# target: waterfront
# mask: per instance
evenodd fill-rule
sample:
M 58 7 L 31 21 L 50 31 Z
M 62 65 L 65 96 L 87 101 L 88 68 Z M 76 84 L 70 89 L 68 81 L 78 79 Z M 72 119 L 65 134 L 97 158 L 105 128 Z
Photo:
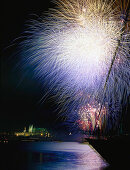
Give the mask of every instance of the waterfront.
M 126 134 L 123 135 L 110 137 L 105 140 L 101 139 L 93 139 L 87 138 L 87 140 L 96 150 L 109 164 L 108 170 L 114 170 L 118 169 L 121 170 L 125 170 L 130 169 L 129 167 L 130 167 L 129 161 L 130 155 L 130 135 Z
M 105 169 L 108 165 L 108 164 L 88 143 L 82 144 L 84 143 L 72 142 L 20 142 L 16 143 L 12 143 L 2 144 L 0 146 L 2 156 L 0 159 L 2 163 L 2 170 L 16 170 L 14 169 L 21 170 L 54 170 L 52 169 L 59 170 L 71 170 L 75 169 L 79 170 L 81 169 L 88 170 Z

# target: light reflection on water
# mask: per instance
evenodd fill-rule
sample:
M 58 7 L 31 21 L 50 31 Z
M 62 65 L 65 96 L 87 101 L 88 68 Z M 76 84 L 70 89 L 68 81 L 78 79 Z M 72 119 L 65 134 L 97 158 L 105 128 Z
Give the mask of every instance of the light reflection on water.
M 0 152 L 2 156 L 0 158 L 0 169 L 5 170 L 76 170 L 98 170 L 105 169 L 108 165 L 103 159 L 91 146 L 87 144 L 83 144 L 75 142 L 20 142 L 18 143 L 11 143 L 0 145 Z
M 69 170 L 73 169 L 82 170 L 89 170 L 104 169 L 108 165 L 98 153 L 87 144 L 82 144 L 74 142 L 38 142 L 34 143 L 25 143 L 22 148 L 22 150 L 24 150 L 27 155 L 26 156 L 27 158 L 28 170 L 54 170 L 52 169 L 59 170 Z

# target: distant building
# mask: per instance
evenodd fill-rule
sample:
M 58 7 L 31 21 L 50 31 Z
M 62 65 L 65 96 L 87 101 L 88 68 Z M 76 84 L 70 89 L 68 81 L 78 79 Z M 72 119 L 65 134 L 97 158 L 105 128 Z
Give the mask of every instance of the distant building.
M 28 132 L 31 133 L 32 133 L 33 129 L 33 125 L 30 125 L 29 128 Z
M 26 131 L 26 127 L 24 127 L 24 134 Z
M 42 128 L 36 128 L 32 126 L 34 125 L 29 125 L 28 133 L 26 130 L 26 127 L 25 127 L 23 132 L 15 132 L 14 134 L 17 136 L 38 136 L 47 137 L 51 137 L 50 133 L 46 130 L 48 129 Z

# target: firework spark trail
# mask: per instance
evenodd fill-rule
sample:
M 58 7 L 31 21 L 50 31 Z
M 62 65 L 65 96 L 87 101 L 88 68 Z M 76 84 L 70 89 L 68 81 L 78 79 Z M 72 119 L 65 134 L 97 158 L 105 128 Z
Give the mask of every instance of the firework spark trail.
M 21 44 L 23 49 L 24 62 L 26 66 L 30 65 L 34 68 L 36 77 L 38 77 L 42 83 L 44 88 L 47 84 L 48 93 L 52 94 L 62 108 L 62 112 L 73 112 L 88 103 L 95 101 L 101 104 L 100 113 L 103 105 L 111 105 L 111 109 L 108 109 L 110 114 L 117 113 L 121 104 L 123 95 L 123 90 L 126 89 L 126 99 L 129 94 L 129 71 L 128 52 L 129 36 L 124 30 L 125 26 L 122 22 L 119 6 L 116 6 L 113 0 L 109 1 L 97 0 L 59 0 L 55 2 L 57 6 L 55 9 L 50 9 L 47 16 L 31 23 L 30 28 L 26 31 L 27 39 Z
M 124 33 L 127 22 L 127 18 L 130 16 L 128 16 L 129 14 L 129 10 L 128 12 L 129 6 L 129 0 L 126 5 L 127 6 L 124 5 L 122 1 L 121 2 L 121 11 L 123 11 L 123 14 L 121 15 L 122 27 L 120 38 L 118 41 L 118 43 L 117 47 L 115 51 L 115 53 L 112 60 L 109 71 L 108 72 L 108 76 L 107 74 L 106 81 L 104 87 L 104 93 L 103 100 L 102 100 L 99 114 L 99 117 L 102 109 L 103 103 L 106 93 L 107 84 L 111 71 L 115 60 L 117 56 L 118 51 L 120 47 L 122 38 L 123 37 L 123 33 Z

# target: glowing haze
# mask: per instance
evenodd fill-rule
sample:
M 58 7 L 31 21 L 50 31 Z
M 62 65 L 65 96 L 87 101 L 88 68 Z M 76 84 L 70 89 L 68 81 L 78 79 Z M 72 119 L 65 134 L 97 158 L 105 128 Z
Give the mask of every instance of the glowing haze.
M 120 17 L 121 13 L 119 6 L 116 6 L 113 1 L 103 0 L 57 0 L 55 9 L 50 9 L 46 17 L 38 19 L 38 20 L 31 23 L 26 40 L 22 43 L 23 49 L 23 55 L 28 68 L 28 65 L 32 65 L 35 71 L 35 75 L 39 78 L 42 84 L 47 84 L 48 88 L 48 92 L 55 96 L 57 101 L 62 109 L 62 113 L 72 112 L 77 108 L 77 115 L 82 106 L 95 101 L 99 104 L 108 106 L 113 105 L 104 113 L 108 112 L 116 117 L 118 110 L 119 110 L 123 95 L 123 89 L 126 89 L 126 97 L 128 94 L 129 66 L 127 57 L 128 55 L 128 35 L 126 32 L 122 33 L 124 24 Z M 107 87 L 105 90 L 105 98 L 104 95 L 104 87 L 113 58 L 116 54 L 116 58 L 107 83 Z M 122 73 L 122 80 L 120 76 Z M 93 124 L 93 130 L 95 125 Z

